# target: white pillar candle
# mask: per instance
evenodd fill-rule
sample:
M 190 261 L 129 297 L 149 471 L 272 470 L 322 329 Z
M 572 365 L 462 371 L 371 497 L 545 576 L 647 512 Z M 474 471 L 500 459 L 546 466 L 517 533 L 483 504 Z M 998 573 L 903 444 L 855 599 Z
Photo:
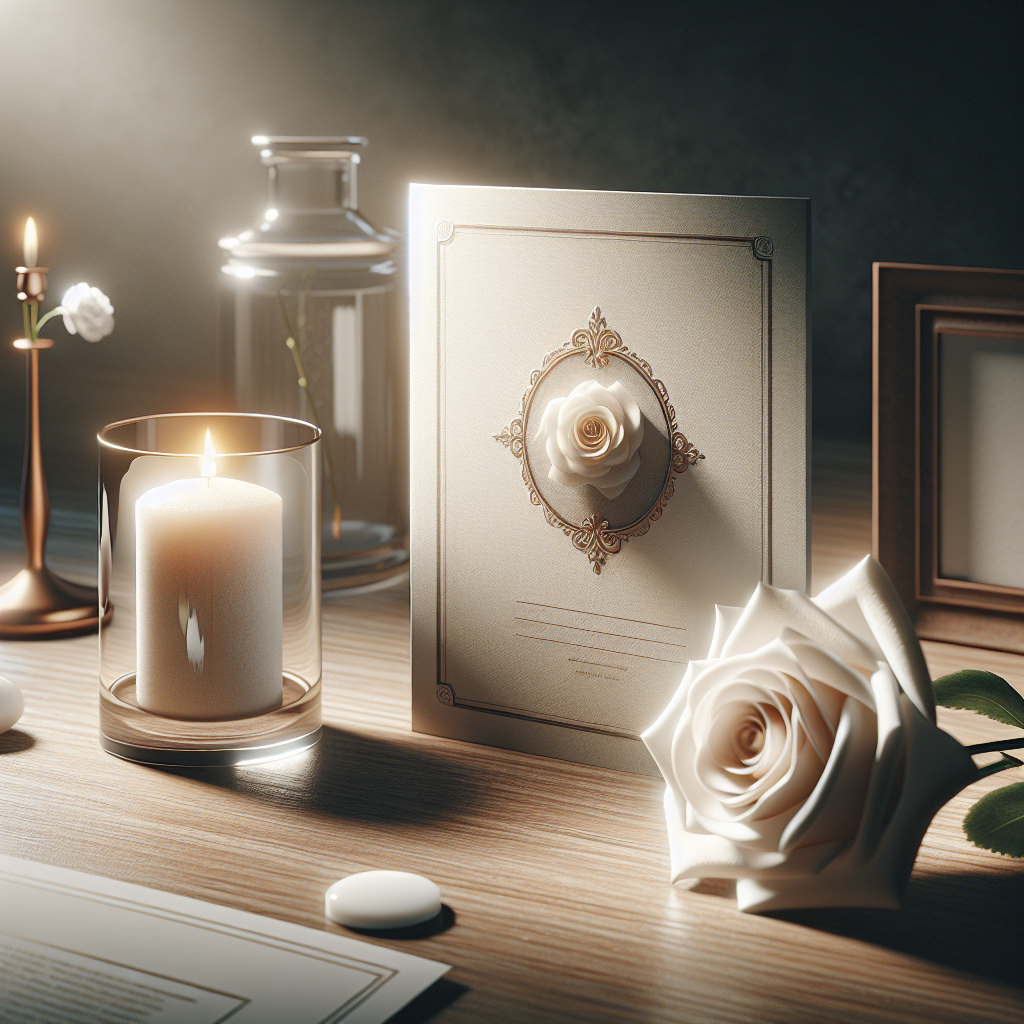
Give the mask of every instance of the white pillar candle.
M 257 715 L 279 706 L 282 696 L 282 500 L 277 493 L 253 483 L 209 476 L 165 483 L 144 493 L 136 503 L 137 701 L 145 710 L 166 716 L 200 720 L 219 720 Z M 203 474 L 214 473 L 212 459 L 203 459 Z

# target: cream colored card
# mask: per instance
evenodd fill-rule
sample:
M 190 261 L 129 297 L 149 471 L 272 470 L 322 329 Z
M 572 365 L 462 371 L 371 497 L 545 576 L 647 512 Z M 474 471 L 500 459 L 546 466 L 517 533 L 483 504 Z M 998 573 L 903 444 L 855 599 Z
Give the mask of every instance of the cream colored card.
M 413 727 L 422 731 L 628 770 L 656 773 L 638 737 L 667 703 L 690 659 L 706 656 L 717 604 L 743 605 L 759 579 L 804 591 L 808 573 L 808 203 L 804 200 L 412 185 L 410 197 L 411 390 L 411 520 Z
M 0 1022 L 101 1022 L 164 1024 L 381 1024 L 451 969 L 446 965 L 334 932 L 318 930 L 106 878 L 0 855 Z

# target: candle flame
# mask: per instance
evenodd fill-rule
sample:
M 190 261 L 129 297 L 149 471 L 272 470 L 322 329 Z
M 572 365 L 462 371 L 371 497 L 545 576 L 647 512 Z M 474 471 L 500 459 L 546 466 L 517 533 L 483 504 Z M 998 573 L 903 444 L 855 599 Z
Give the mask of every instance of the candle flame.
M 37 231 L 34 218 L 29 217 L 27 221 L 24 235 L 23 256 L 26 268 L 32 268 L 37 265 L 38 255 L 38 240 Z
M 212 441 L 210 431 L 208 429 L 206 433 L 204 452 L 202 460 L 201 475 L 205 477 L 211 477 L 216 476 L 216 453 Z

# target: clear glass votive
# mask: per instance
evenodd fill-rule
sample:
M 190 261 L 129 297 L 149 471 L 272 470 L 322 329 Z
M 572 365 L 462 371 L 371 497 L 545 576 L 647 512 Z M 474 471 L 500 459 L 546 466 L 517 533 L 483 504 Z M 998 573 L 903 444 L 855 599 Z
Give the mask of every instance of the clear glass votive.
M 288 756 L 317 743 L 321 730 L 320 536 L 322 515 L 320 429 L 306 422 L 277 416 L 222 413 L 147 416 L 109 424 L 99 434 L 99 601 L 103 623 L 99 633 L 100 739 L 104 750 L 132 761 L 167 766 L 219 766 L 252 763 Z

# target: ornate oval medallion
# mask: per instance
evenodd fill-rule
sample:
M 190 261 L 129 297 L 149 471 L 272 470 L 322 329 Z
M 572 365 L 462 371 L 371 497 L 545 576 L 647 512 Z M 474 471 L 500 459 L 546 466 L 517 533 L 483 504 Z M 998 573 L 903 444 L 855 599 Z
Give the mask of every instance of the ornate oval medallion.
M 576 548 L 585 553 L 595 572 L 599 574 L 609 555 L 617 553 L 629 538 L 644 535 L 659 518 L 674 492 L 676 476 L 704 457 L 677 428 L 676 415 L 663 382 L 655 378 L 650 364 L 625 346 L 596 306 L 587 327 L 576 331 L 570 341 L 545 355 L 541 369 L 533 371 L 518 414 L 495 436 L 521 463 L 522 476 L 533 504 L 540 505 L 549 524 L 562 530 Z M 600 398 L 617 385 L 628 393 L 630 409 L 638 407 L 642 420 L 642 439 L 635 450 L 640 462 L 632 473 L 617 467 L 604 478 L 583 479 L 570 472 L 551 472 L 552 462 L 544 444 L 554 428 L 538 435 L 538 427 L 550 402 L 579 393 L 581 382 L 592 383 L 595 411 L 582 413 L 557 442 L 570 447 L 569 465 L 581 466 L 592 453 L 602 453 L 620 440 L 616 418 L 600 405 Z M 594 474 L 584 467 L 581 472 Z

